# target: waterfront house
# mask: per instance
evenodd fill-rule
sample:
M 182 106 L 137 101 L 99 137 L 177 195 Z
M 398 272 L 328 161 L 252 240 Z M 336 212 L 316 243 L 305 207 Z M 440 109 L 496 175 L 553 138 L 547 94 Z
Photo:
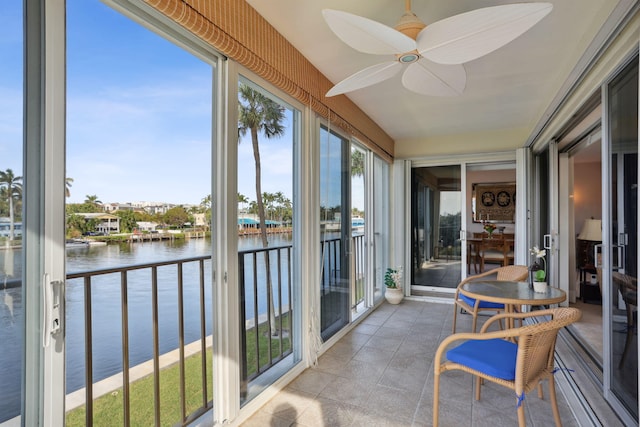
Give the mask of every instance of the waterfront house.
M 159 224 L 154 222 L 143 221 L 139 221 L 136 223 L 138 227 L 139 232 L 140 231 L 155 231 Z
M 472 242 L 481 238 L 487 223 L 501 227 L 516 264 L 531 265 L 530 247 L 547 247 L 548 282 L 569 295 L 563 305 L 580 306 L 584 320 L 562 332 L 557 342 L 556 379 L 566 425 L 638 425 L 637 267 L 638 263 L 638 54 L 640 38 L 640 8 L 637 0 L 551 0 L 553 11 L 519 39 L 488 55 L 465 64 L 466 86 L 459 97 L 431 97 L 404 89 L 400 75 L 343 96 L 325 97 L 337 81 L 384 60 L 356 51 L 336 37 L 322 17 L 322 8 L 340 9 L 393 26 L 402 12 L 402 2 L 372 0 L 307 2 L 296 0 L 103 0 L 106 5 L 209 65 L 210 87 L 192 89 L 212 94 L 212 257 L 213 351 L 212 394 L 191 412 L 182 401 L 180 423 L 202 425 L 291 425 L 384 425 L 430 425 L 429 382 L 436 343 L 449 331 L 455 286 L 480 256 Z M 24 307 L 22 378 L 20 415 L 8 422 L 30 426 L 60 426 L 65 421 L 65 337 L 60 283 L 65 281 L 64 221 L 66 49 L 74 34 L 66 32 L 65 8 L 73 2 L 26 0 L 14 22 L 24 22 L 24 84 L 12 89 L 24 96 L 14 111 L 24 111 L 23 303 Z M 265 335 L 290 339 L 291 345 L 252 370 L 248 368 L 241 279 L 250 269 L 238 252 L 238 169 L 237 110 L 238 83 L 249 85 L 289 109 L 295 137 L 292 251 L 279 258 L 290 262 L 287 313 L 290 329 L 256 313 L 256 322 L 270 322 Z M 464 414 L 463 425 L 507 424 L 502 414 L 514 412 L 515 397 L 487 406 L 474 406 L 470 381 L 448 393 L 449 412 Z M 321 227 L 338 212 L 343 219 L 352 217 L 352 149 L 363 155 L 361 194 L 366 205 L 363 236 L 355 237 L 346 224 L 333 240 L 321 238 Z M 475 8 L 502 5 L 506 1 L 413 2 L 413 11 L 428 24 Z M 388 266 L 404 269 L 405 316 L 384 302 L 383 276 Z M 527 395 L 527 414 L 539 426 L 548 407 Z M 122 417 L 129 417 L 128 390 L 113 395 L 124 399 Z M 328 182 L 336 182 L 337 201 L 326 199 Z M 483 402 L 498 399 L 493 389 L 483 394 Z M 158 400 L 148 423 L 159 422 Z M 127 354 L 122 355 L 123 377 L 128 380 Z M 318 357 L 325 370 L 312 370 Z M 391 419 L 383 412 L 405 411 Z
M 97 212 L 99 213 L 77 213 L 76 215 L 82 216 L 86 221 L 92 220 L 96 220 L 96 225 L 95 230 L 105 234 L 116 233 L 120 233 L 120 218 L 116 215 L 111 214 L 107 213 Z

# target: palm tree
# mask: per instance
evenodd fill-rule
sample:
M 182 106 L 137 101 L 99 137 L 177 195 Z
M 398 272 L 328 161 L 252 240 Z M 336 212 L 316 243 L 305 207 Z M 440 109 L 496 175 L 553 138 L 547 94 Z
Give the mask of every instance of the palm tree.
M 200 205 L 205 213 L 209 208 L 211 208 L 212 199 L 211 194 L 209 194 L 201 200 Z
M 8 198 L 9 208 L 10 227 L 9 232 L 9 240 L 14 240 L 14 197 L 19 197 L 22 193 L 22 176 L 15 176 L 11 168 L 5 171 L 0 171 L 0 187 L 4 187 L 6 196 Z
M 98 196 L 96 195 L 86 195 L 86 197 L 84 203 L 92 205 L 95 208 L 102 204 L 102 201 L 98 200 Z
M 70 197 L 71 193 L 70 194 L 70 189 L 74 180 L 73 178 L 67 177 L 65 180 L 65 194 L 66 198 Z
M 285 129 L 282 123 L 285 117 L 283 107 L 263 94 L 245 84 L 241 84 L 239 88 L 240 101 L 239 106 L 238 132 L 239 136 L 243 136 L 250 132 L 253 147 L 253 151 L 255 163 L 256 199 L 258 207 L 258 213 L 263 247 L 267 248 L 268 244 L 265 223 L 265 211 L 263 201 L 263 195 L 261 189 L 261 169 L 258 133 L 262 133 L 267 139 L 282 136 Z
M 250 133 L 252 142 L 255 165 L 255 182 L 260 231 L 263 247 L 268 247 L 265 213 L 261 188 L 261 169 L 259 145 L 258 137 L 260 133 L 269 139 L 283 135 L 285 129 L 282 123 L 285 117 L 283 107 L 263 94 L 244 84 L 239 85 L 239 113 L 238 124 L 239 144 L 241 141 L 240 137 Z M 269 252 L 265 250 L 265 259 L 267 284 L 267 292 L 269 296 L 271 316 L 271 332 L 273 336 L 278 334 L 275 318 L 272 287 L 271 282 L 271 272 L 269 258 Z
M 242 212 L 244 205 L 244 204 L 249 203 L 249 201 L 248 197 L 238 192 L 238 202 L 240 205 L 240 209 Z
M 264 202 L 265 211 L 266 215 L 267 213 L 270 220 L 273 220 L 273 216 L 275 208 L 276 197 L 274 193 L 272 193 L 264 192 L 262 198 Z
M 351 175 L 357 177 L 364 175 L 364 170 L 365 166 L 364 161 L 364 153 L 356 148 L 353 148 L 351 154 Z

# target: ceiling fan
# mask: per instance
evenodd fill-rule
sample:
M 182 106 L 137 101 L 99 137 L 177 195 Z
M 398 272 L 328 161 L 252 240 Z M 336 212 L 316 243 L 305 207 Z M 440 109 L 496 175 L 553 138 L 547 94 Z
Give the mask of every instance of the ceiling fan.
M 509 4 L 478 9 L 447 18 L 426 26 L 411 10 L 411 0 L 405 0 L 405 12 L 394 29 L 372 20 L 346 12 L 328 9 L 323 10 L 323 16 L 330 28 L 341 40 L 354 49 L 364 53 L 383 55 L 394 55 L 395 59 L 368 67 L 344 79 L 327 92 L 326 97 L 334 96 L 370 86 L 390 78 L 404 69 L 402 83 L 407 89 L 420 94 L 436 96 L 454 96 L 462 93 L 466 85 L 466 73 L 462 64 L 483 56 L 503 46 L 524 33 L 548 14 L 553 8 L 553 4 L 538 2 Z

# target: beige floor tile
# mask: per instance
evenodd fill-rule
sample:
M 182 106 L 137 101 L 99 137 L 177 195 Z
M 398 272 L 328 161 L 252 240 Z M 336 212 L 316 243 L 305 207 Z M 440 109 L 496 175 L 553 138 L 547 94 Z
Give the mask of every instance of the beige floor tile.
M 361 409 L 351 405 L 320 397 L 311 405 L 307 406 L 296 420 L 297 424 L 308 427 L 343 426 L 350 426 L 360 410 Z
M 288 427 L 292 425 L 292 421 L 279 417 L 264 411 L 260 410 L 254 415 L 243 423 L 242 422 L 242 427 L 263 427 L 267 426 L 272 427 Z
M 365 346 L 356 353 L 353 358 L 355 360 L 377 364 L 383 367 L 387 365 L 394 356 L 396 352 L 388 350 L 378 349 L 370 347 Z
M 315 368 L 308 368 L 288 386 L 291 388 L 315 395 L 319 394 L 325 387 L 335 379 L 335 375 L 325 372 Z
M 401 369 L 394 366 L 388 366 L 385 370 L 381 378 L 379 379 L 378 384 L 415 393 L 419 395 L 424 387 L 426 378 L 428 373 L 426 369 L 418 370 L 413 370 Z
M 366 402 L 372 390 L 372 382 L 355 380 L 341 377 L 335 377 L 334 381 L 330 383 L 321 391 L 320 396 L 326 398 L 349 404 L 356 406 L 363 406 Z
M 433 409 L 433 358 L 440 341 L 451 333 L 452 306 L 404 300 L 399 306 L 383 305 L 319 358 L 319 367 L 306 370 L 286 388 L 269 402 L 253 417 L 243 426 L 360 427 L 398 427 L 402 426 L 425 427 L 432 425 Z M 450 371 L 440 375 L 440 427 L 468 427 L 516 425 L 517 418 L 514 393 L 510 390 L 492 383 L 484 383 L 481 401 L 474 401 L 473 376 L 459 371 Z M 545 400 L 539 400 L 535 389 L 524 400 L 527 425 L 535 427 L 553 425 L 553 418 L 546 383 L 544 387 Z M 557 394 L 563 425 L 573 427 L 577 424 L 561 394 Z M 458 331 L 469 331 L 471 323 L 471 316 L 459 315 Z

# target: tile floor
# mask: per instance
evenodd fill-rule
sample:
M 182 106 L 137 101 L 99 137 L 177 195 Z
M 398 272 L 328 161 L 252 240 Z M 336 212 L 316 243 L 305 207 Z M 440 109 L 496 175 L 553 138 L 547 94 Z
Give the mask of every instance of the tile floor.
M 430 426 L 432 421 L 433 375 L 433 357 L 439 342 L 451 332 L 452 305 L 406 300 L 396 307 L 385 303 L 365 319 L 348 334 L 320 357 L 318 366 L 307 370 L 242 425 L 246 427 L 261 426 Z M 473 395 L 472 376 L 456 371 L 441 374 L 440 426 L 517 426 L 515 398 L 511 390 L 485 382 L 481 401 L 475 401 Z M 524 403 L 528 426 L 554 426 L 551 408 L 548 400 L 539 400 L 535 391 L 526 396 Z M 558 398 L 563 426 L 569 427 L 578 425 L 562 396 L 559 392 Z M 458 316 L 458 330 L 470 330 L 471 316 Z M 543 388 L 548 397 L 546 383 Z

